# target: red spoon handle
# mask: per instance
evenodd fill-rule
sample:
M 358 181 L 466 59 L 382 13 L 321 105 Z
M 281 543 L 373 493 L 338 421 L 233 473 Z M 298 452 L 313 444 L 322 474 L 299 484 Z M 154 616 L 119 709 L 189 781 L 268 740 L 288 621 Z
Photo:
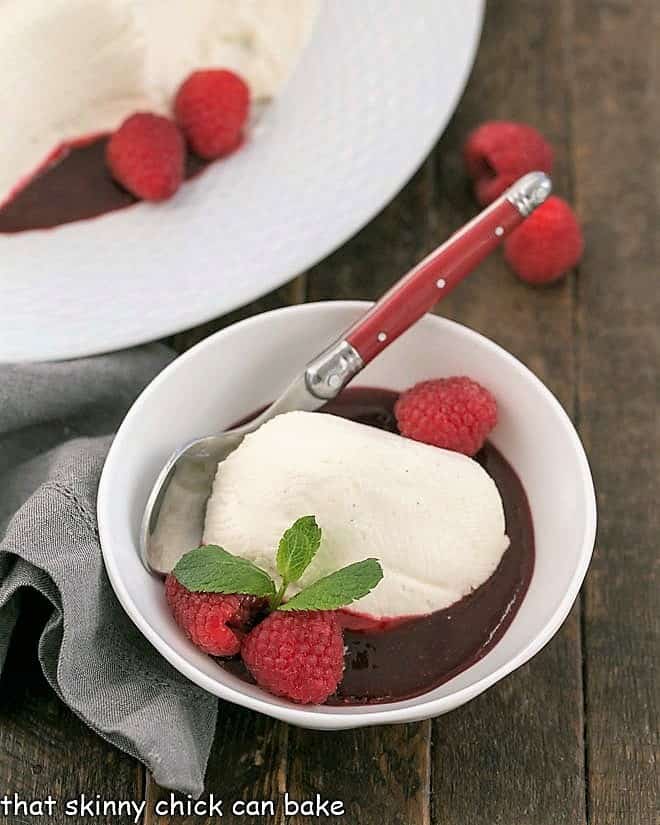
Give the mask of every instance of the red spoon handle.
M 304 374 L 305 400 L 325 401 L 333 398 L 371 361 L 447 294 L 502 242 L 505 237 L 546 200 L 551 190 L 551 180 L 543 172 L 532 172 L 519 179 L 490 206 L 446 241 L 393 286 L 386 294 L 341 337 L 308 363 Z
M 524 216 L 508 199 L 501 199 L 479 215 L 423 260 L 398 282 L 362 317 L 345 333 L 345 338 L 357 351 L 366 365 L 394 340 L 409 328 L 455 287 L 487 256 L 495 249 L 508 234 L 524 220 Z

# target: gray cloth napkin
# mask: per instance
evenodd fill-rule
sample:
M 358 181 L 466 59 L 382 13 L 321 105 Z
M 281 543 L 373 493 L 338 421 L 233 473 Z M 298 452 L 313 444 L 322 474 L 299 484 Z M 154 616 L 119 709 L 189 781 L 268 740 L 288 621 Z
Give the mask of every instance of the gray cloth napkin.
M 45 676 L 60 698 L 92 729 L 118 747 L 141 760 L 163 786 L 200 796 L 215 728 L 218 701 L 179 675 L 136 629 L 115 598 L 104 569 L 96 524 L 96 491 L 105 456 L 122 417 L 145 384 L 173 357 L 171 351 L 157 344 L 119 353 L 61 363 L 0 367 L 0 671 L 4 665 L 7 649 L 20 609 L 22 589 L 31 588 L 45 596 L 52 608 L 39 642 L 39 657 Z

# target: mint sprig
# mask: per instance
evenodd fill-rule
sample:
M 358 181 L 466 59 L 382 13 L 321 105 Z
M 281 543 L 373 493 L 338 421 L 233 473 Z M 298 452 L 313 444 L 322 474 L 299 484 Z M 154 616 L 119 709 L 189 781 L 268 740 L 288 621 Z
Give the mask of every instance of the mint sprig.
M 245 558 L 233 555 L 217 545 L 204 545 L 184 555 L 174 568 L 173 574 L 178 581 L 190 591 L 200 592 L 249 594 L 262 597 L 274 597 L 276 590 L 275 584 L 269 574 Z
M 278 609 L 284 611 L 317 610 L 333 610 L 347 605 L 367 595 L 383 578 L 383 571 L 377 559 L 370 558 L 349 565 L 322 578 L 305 588 L 285 603 L 280 605 Z
M 270 610 L 296 611 L 309 610 L 333 610 L 350 604 L 366 596 L 383 578 L 383 572 L 379 562 L 372 558 L 351 564 L 326 576 L 307 586 L 288 601 L 283 602 L 288 586 L 300 579 L 318 551 L 321 542 L 322 532 L 314 516 L 305 516 L 298 519 L 282 536 L 276 554 L 276 566 L 282 582 L 278 588 L 268 573 L 247 559 L 233 555 L 217 545 L 204 545 L 184 555 L 177 564 L 172 572 L 178 582 L 192 592 L 249 594 L 269 599 Z
M 277 569 L 282 579 L 282 583 L 275 601 L 274 608 L 278 607 L 289 584 L 293 583 L 299 580 L 313 559 L 320 545 L 322 534 L 314 516 L 305 516 L 298 519 L 283 535 L 279 543 L 276 558 Z

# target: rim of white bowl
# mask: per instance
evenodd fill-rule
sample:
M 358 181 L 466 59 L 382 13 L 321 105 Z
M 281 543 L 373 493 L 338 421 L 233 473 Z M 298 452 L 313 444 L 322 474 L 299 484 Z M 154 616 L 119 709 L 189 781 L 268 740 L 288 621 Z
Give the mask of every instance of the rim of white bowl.
M 326 706 L 302 706 L 277 702 L 243 693 L 204 673 L 173 649 L 148 623 L 124 586 L 116 560 L 110 550 L 109 514 L 105 512 L 105 501 L 109 499 L 109 470 L 120 447 L 124 422 L 139 412 L 150 392 L 177 370 L 184 369 L 188 361 L 195 358 L 198 351 L 231 334 L 235 329 L 259 325 L 273 315 L 292 314 L 331 309 L 367 310 L 373 303 L 365 301 L 318 301 L 275 309 L 244 319 L 217 332 L 200 342 L 163 369 L 145 388 L 130 408 L 115 437 L 106 458 L 98 488 L 97 515 L 102 555 L 112 587 L 125 612 L 147 639 L 176 670 L 213 695 L 280 720 L 303 727 L 319 729 L 342 729 L 423 720 L 440 715 L 471 700 L 527 662 L 549 642 L 566 619 L 580 590 L 592 556 L 596 537 L 597 515 L 595 490 L 588 460 L 580 439 L 570 418 L 554 394 L 524 363 L 487 337 L 461 324 L 441 316 L 427 315 L 423 321 L 451 327 L 458 334 L 479 342 L 513 364 L 533 383 L 553 408 L 574 449 L 586 503 L 585 522 L 578 564 L 565 594 L 550 618 L 532 640 L 505 664 L 472 684 L 443 697 L 425 700 L 423 693 L 414 704 L 400 707 L 397 701 L 380 705 L 354 706 L 328 711 Z

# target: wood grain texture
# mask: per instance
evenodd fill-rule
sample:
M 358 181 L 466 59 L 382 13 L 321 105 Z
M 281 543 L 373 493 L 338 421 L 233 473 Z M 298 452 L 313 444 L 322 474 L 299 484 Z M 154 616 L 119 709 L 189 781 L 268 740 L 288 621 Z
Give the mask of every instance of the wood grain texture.
M 470 130 L 486 120 L 496 119 L 520 121 L 536 126 L 555 146 L 555 161 L 552 175 L 554 191 L 571 201 L 572 151 L 568 101 L 569 88 L 563 59 L 566 38 L 570 32 L 570 22 L 556 5 L 551 14 L 543 0 L 500 0 L 489 4 L 480 50 L 470 83 L 449 128 L 435 149 L 434 206 L 431 218 L 435 236 L 442 239 L 469 219 L 478 209 L 470 193 L 463 169 L 461 147 Z M 573 332 L 575 308 L 575 280 L 570 277 L 548 288 L 531 287 L 518 280 L 509 270 L 500 254 L 494 254 L 437 308 L 438 313 L 462 322 L 488 336 L 518 357 L 542 378 L 570 411 L 573 403 L 575 374 Z
M 71 824 L 76 819 L 64 816 L 64 803 L 70 799 L 78 799 L 83 792 L 88 798 L 98 794 L 107 799 L 142 800 L 144 791 L 144 769 L 140 763 L 108 744 L 89 729 L 55 696 L 43 677 L 36 655 L 37 641 L 47 615 L 42 599 L 26 594 L 23 613 L 14 634 L 0 685 L 0 796 L 18 794 L 22 800 L 44 800 L 50 794 L 60 802 L 52 818 L 17 815 L 4 818 L 0 812 L 0 821 L 18 825 L 32 825 L 36 822 L 47 822 L 53 825 Z M 99 817 L 95 822 L 112 825 L 117 821 L 111 817 Z
M 431 726 L 429 721 L 413 724 L 335 732 L 292 730 L 289 737 L 288 787 L 295 798 L 311 798 L 316 793 L 344 801 L 346 816 L 328 820 L 359 825 L 429 825 Z M 302 817 L 293 817 L 286 825 L 304 825 L 310 821 Z
M 231 824 L 258 825 L 283 821 L 282 797 L 286 789 L 287 746 L 290 729 L 286 725 L 239 707 L 222 702 L 216 733 L 216 737 L 207 772 L 205 792 L 201 799 L 209 799 L 211 794 L 223 800 L 223 822 Z M 149 807 L 145 825 L 200 825 L 218 821 L 216 817 L 153 816 L 154 807 L 158 800 L 166 799 L 170 794 L 149 781 L 147 796 Z M 275 816 L 246 816 L 232 815 L 232 805 L 237 801 L 249 802 L 271 800 L 275 803 Z
M 429 797 L 430 769 L 430 723 L 337 732 L 306 731 L 287 726 L 241 708 L 223 705 L 202 799 L 208 799 L 211 794 L 224 800 L 223 822 L 262 825 L 267 822 L 290 825 L 306 825 L 313 821 L 348 822 L 358 825 L 382 825 L 384 818 L 388 825 L 427 825 L 430 821 Z M 344 815 L 317 818 L 304 815 L 286 815 L 284 805 L 285 793 L 294 801 L 322 799 L 343 804 Z M 145 825 L 206 825 L 218 820 L 206 817 L 154 816 L 152 812 L 157 801 L 167 799 L 169 793 L 150 782 L 147 797 L 149 804 Z M 274 814 L 247 816 L 232 813 L 232 805 L 237 799 L 243 802 L 269 800 L 274 802 Z
M 588 804 L 591 822 L 601 825 L 656 825 L 660 820 L 658 703 L 660 678 L 658 647 L 660 631 L 658 563 L 660 476 L 660 358 L 658 266 L 660 245 L 660 7 L 655 0 L 620 0 L 616 3 L 574 2 L 575 36 L 571 47 L 577 205 L 585 223 L 587 251 L 579 277 L 579 368 L 578 399 L 582 434 L 592 463 L 600 505 L 599 540 L 585 595 L 585 649 Z
M 570 825 L 586 821 L 585 801 L 580 609 L 578 604 L 553 642 L 529 664 L 468 705 L 436 721 L 433 730 L 432 821 L 438 825 L 510 823 L 536 825 Z M 435 197 L 431 219 L 436 235 L 444 236 L 470 217 L 475 208 L 463 176 L 460 148 L 469 130 L 486 119 L 511 119 L 534 124 L 552 141 L 557 151 L 553 178 L 555 190 L 570 200 L 572 144 L 567 96 L 569 87 L 562 56 L 572 21 L 559 11 L 548 14 L 546 3 L 509 1 L 489 4 L 483 40 L 473 77 L 460 108 L 435 152 Z M 486 334 L 527 363 L 554 391 L 570 413 L 574 409 L 575 363 L 574 353 L 575 287 L 573 276 L 549 289 L 533 289 L 515 279 L 498 254 L 493 256 L 437 309 L 442 313 Z

